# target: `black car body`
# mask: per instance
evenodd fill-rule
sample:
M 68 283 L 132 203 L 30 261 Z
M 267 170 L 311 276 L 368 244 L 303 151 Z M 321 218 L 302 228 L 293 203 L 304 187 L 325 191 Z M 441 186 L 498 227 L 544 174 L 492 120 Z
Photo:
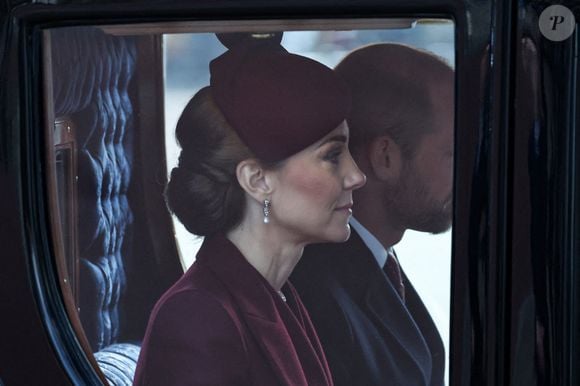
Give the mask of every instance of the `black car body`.
M 55 244 L 51 217 L 47 157 L 49 139 L 41 128 L 46 124 L 44 56 L 47 50 L 42 31 L 72 26 L 154 24 L 184 21 L 307 19 L 331 20 L 381 18 L 448 18 L 455 22 L 456 93 L 454 215 L 451 307 L 450 385 L 580 385 L 580 222 L 580 175 L 577 95 L 579 32 L 560 42 L 545 38 L 537 26 L 541 14 L 551 3 L 546 1 L 454 0 L 416 0 L 404 2 L 384 0 L 155 1 L 151 0 L 119 1 L 5 1 L 0 4 L 0 286 L 0 382 L 7 385 L 60 384 L 99 384 L 105 381 L 85 341 L 76 334 L 80 321 L 70 317 L 65 308 L 73 301 L 63 296 L 62 286 L 55 256 L 61 246 Z M 142 155 L 136 145 L 133 177 L 138 185 L 131 189 L 154 192 L 135 203 L 133 237 L 144 237 L 132 247 L 145 257 L 145 263 L 128 262 L 141 272 L 132 285 L 147 287 L 149 293 L 132 295 L 147 306 L 179 275 L 178 253 L 170 230 L 170 220 L 159 197 L 163 185 L 144 171 L 157 171 L 156 161 L 164 157 L 164 149 Z M 157 102 L 149 96 L 161 94 L 157 76 L 147 72 L 159 58 L 156 44 L 144 38 L 136 43 L 144 52 L 137 77 L 154 80 L 143 84 L 141 92 L 133 90 L 145 116 L 134 116 L 143 122 L 148 141 L 155 137 Z M 580 6 L 571 0 L 560 2 L 579 18 Z M 134 323 L 143 327 L 147 316 L 135 310 Z M 142 220 L 152 212 L 158 220 L 154 225 Z M 139 340 L 128 332 L 127 340 Z

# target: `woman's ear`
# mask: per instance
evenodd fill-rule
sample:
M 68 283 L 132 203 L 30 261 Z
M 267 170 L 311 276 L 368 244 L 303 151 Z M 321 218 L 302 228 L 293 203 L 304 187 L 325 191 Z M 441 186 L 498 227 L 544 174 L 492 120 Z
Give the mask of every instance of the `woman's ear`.
M 396 180 L 399 178 L 401 171 L 403 162 L 401 150 L 395 141 L 388 135 L 384 135 L 376 138 L 371 142 L 368 149 L 369 153 L 368 157 L 370 162 L 372 171 L 376 178 L 383 181 Z
M 272 190 L 267 177 L 267 173 L 257 159 L 246 159 L 239 163 L 236 168 L 236 175 L 239 183 L 243 190 L 255 199 L 261 202 L 266 198 L 270 196 Z

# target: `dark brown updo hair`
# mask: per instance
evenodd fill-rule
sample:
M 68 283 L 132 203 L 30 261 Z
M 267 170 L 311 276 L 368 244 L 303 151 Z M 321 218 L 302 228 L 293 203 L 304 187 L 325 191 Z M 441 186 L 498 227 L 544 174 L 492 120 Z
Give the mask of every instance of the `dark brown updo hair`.
M 181 148 L 178 166 L 173 168 L 165 194 L 169 208 L 191 233 L 202 236 L 210 236 L 218 232 L 227 232 L 239 223 L 245 210 L 244 192 L 238 182 L 236 175 L 236 166 L 244 159 L 253 158 L 253 154 L 243 143 L 225 119 L 213 100 L 209 87 L 204 87 L 190 100 L 179 118 L 176 129 L 176 139 Z

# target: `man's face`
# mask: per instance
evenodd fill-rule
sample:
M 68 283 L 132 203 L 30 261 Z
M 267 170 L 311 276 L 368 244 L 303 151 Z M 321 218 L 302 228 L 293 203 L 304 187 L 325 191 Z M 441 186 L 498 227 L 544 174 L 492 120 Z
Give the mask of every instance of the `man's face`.
M 420 139 L 412 157 L 403 161 L 403 167 L 398 183 L 393 188 L 393 197 L 389 197 L 391 208 L 398 215 L 402 228 L 433 233 L 441 233 L 447 231 L 452 225 L 453 155 L 453 98 L 442 98 L 439 102 L 432 121 L 433 131 Z

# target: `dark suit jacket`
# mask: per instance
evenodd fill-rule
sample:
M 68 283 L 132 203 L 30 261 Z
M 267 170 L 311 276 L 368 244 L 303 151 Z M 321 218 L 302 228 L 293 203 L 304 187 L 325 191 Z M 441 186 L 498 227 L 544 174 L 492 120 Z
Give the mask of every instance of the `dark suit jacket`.
M 324 348 L 336 385 L 362 385 L 443 386 L 445 357 L 444 347 L 436 327 L 418 295 L 405 276 L 406 306 L 402 303 L 394 288 L 358 234 L 354 230 L 349 240 L 342 244 L 320 244 L 307 247 L 291 278 L 310 314 Z
M 214 385 L 218 386 L 239 385 L 333 385 L 328 366 L 319 342 L 305 309 L 292 286 L 288 283 L 283 289 L 287 299 L 286 304 L 269 284 L 245 259 L 234 245 L 222 235 L 204 241 L 196 261 L 180 280 L 165 293 L 154 308 L 147 329 L 137 367 L 135 385 Z

